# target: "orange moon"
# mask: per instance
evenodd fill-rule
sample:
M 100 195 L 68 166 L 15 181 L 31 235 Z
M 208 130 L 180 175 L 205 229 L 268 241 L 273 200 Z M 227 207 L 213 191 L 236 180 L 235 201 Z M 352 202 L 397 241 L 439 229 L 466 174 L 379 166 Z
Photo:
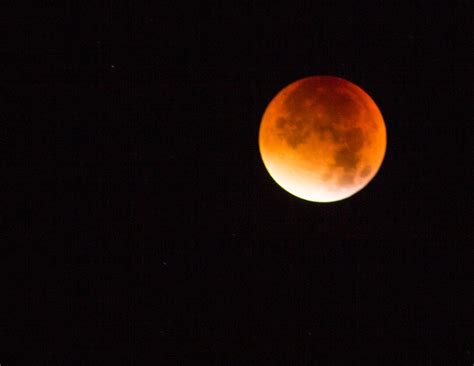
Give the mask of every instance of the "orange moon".
M 377 173 L 382 163 L 386 149 L 386 128 L 381 112 L 371 97 L 355 84 L 344 79 L 331 76 L 313 76 L 295 81 L 281 90 L 270 102 L 263 115 L 259 131 L 259 147 L 263 162 L 271 177 L 286 191 L 302 199 L 315 202 L 332 202 L 348 198 L 365 187 Z

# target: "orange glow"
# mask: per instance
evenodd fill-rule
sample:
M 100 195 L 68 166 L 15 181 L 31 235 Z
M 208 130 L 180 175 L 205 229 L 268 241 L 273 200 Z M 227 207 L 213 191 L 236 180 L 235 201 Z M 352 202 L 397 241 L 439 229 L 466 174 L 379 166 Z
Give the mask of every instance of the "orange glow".
M 293 82 L 278 93 L 269 104 L 262 118 L 259 134 L 259 146 L 263 162 L 272 178 L 285 190 L 302 199 L 318 202 L 329 202 L 341 200 L 351 196 L 366 186 L 376 174 L 382 163 L 386 148 L 386 130 L 382 115 L 375 103 L 362 89 L 347 80 L 330 76 L 316 76 L 306 78 Z

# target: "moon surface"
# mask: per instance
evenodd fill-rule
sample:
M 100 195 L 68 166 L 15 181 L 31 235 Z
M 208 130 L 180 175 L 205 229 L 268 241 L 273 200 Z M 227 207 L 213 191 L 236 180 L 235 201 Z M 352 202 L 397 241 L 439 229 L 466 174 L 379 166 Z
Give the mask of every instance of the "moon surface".
M 382 163 L 386 149 L 386 128 L 381 112 L 371 97 L 355 84 L 344 79 L 331 76 L 313 76 L 295 81 L 281 90 L 270 102 L 263 115 L 259 131 L 259 147 L 263 162 L 271 177 L 285 190 L 302 199 L 315 202 L 331 202 L 341 200 L 351 196 L 365 187 L 374 178 Z

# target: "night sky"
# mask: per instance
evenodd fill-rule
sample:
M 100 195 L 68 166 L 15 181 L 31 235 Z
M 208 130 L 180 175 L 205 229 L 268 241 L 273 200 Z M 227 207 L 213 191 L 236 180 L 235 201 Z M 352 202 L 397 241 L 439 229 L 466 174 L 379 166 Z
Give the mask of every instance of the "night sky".
M 12 31 L 6 32 L 0 100 L 7 140 L 2 191 L 8 196 L 4 208 L 1 265 L 3 274 L 0 319 L 0 365 L 257 365 L 470 365 L 474 362 L 472 217 L 468 212 L 472 205 L 471 145 L 472 101 L 472 1 L 416 2 L 340 2 L 294 1 L 290 7 L 264 1 L 180 4 L 151 1 L 103 1 L 79 3 L 48 1 L 14 11 Z M 284 191 L 269 177 L 258 152 L 258 130 L 262 114 L 273 96 L 287 84 L 309 75 L 335 75 L 354 82 L 374 98 L 384 117 L 387 130 L 387 151 L 381 169 L 366 188 L 345 201 L 321 204 L 300 200 Z

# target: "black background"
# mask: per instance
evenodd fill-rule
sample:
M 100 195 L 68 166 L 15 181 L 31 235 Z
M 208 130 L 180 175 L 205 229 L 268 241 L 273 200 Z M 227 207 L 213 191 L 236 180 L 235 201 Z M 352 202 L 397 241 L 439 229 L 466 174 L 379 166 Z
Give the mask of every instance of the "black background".
M 16 9 L 4 31 L 6 40 L 2 65 L 2 113 L 7 139 L 4 156 L 14 162 L 5 166 L 2 191 L 12 199 L 5 202 L 2 306 L 0 360 L 2 366 L 18 364 L 299 365 L 471 365 L 473 361 L 472 236 L 469 124 L 471 114 L 472 2 L 296 2 L 282 6 L 269 2 L 170 4 L 154 1 L 129 2 L 113 1 L 75 3 L 48 1 Z M 260 119 L 272 96 L 292 81 L 310 75 L 337 75 L 358 84 L 375 100 L 385 118 L 388 139 L 385 160 L 373 182 L 352 198 L 331 204 L 310 203 L 291 196 L 272 181 L 260 159 L 257 141 Z

